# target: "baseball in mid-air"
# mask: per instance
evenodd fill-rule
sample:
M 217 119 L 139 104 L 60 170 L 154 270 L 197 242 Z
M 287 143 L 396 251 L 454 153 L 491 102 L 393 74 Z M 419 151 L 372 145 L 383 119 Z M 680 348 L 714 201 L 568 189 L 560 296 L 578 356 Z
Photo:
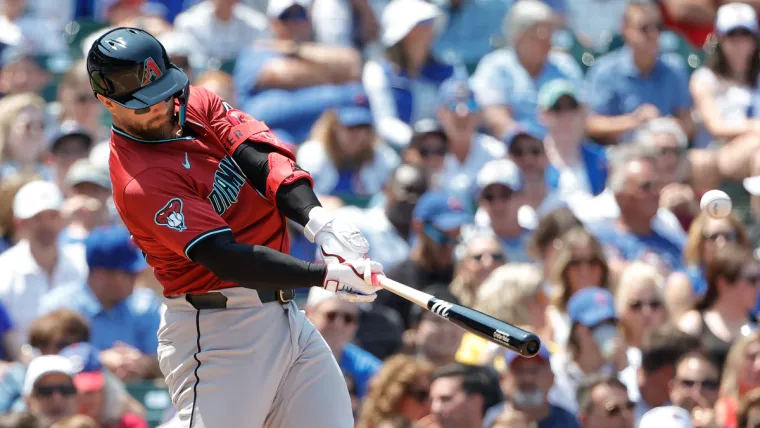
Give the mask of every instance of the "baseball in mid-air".
M 713 218 L 725 218 L 731 213 L 732 207 L 732 202 L 730 197 L 724 192 L 720 190 L 710 190 L 703 195 L 700 204 L 700 208 L 709 216 Z

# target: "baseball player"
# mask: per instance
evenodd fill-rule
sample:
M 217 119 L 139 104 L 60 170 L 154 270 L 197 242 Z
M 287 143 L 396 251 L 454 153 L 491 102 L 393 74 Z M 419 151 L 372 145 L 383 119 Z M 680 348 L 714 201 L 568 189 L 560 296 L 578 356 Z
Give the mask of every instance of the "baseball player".
M 203 428 L 288 427 L 336 428 L 353 427 L 350 398 L 342 374 L 324 340 L 293 301 L 294 289 L 320 286 L 351 302 L 371 302 L 379 287 L 372 284 L 371 273 L 382 273 L 381 265 L 366 258 L 368 243 L 356 228 L 333 220 L 314 196 L 310 174 L 297 166 L 293 155 L 264 124 L 236 109 L 206 89 L 190 86 L 186 74 L 169 61 L 164 47 L 151 35 L 142 30 L 122 27 L 107 32 L 92 43 L 86 60 L 92 91 L 112 115 L 110 168 L 117 210 L 164 288 L 164 307 L 158 335 L 158 360 L 183 427 Z M 328 264 L 313 264 L 290 257 L 286 217 L 303 225 L 307 238 L 319 245 Z

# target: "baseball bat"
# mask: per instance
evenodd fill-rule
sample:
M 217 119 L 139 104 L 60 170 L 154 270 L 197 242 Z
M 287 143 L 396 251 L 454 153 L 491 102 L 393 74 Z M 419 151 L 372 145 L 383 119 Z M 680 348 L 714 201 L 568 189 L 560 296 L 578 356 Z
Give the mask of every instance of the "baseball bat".
M 416 289 L 395 281 L 382 275 L 373 274 L 373 283 L 374 283 L 395 294 L 418 305 L 476 335 L 520 354 L 525 357 L 533 357 L 539 352 L 540 344 L 540 339 L 534 334 L 470 308 L 448 302 Z

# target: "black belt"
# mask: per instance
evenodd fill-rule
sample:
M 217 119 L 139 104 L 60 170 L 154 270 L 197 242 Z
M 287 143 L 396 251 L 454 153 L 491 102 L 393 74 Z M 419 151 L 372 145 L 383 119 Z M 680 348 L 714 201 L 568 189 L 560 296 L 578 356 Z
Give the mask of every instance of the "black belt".
M 219 292 L 210 292 L 203 294 L 195 295 L 187 294 L 186 299 L 196 310 L 210 309 L 225 309 L 227 306 L 227 297 Z M 291 289 L 285 289 L 281 290 L 257 290 L 260 299 L 262 303 L 278 302 L 284 304 L 294 300 L 295 296 L 295 290 Z

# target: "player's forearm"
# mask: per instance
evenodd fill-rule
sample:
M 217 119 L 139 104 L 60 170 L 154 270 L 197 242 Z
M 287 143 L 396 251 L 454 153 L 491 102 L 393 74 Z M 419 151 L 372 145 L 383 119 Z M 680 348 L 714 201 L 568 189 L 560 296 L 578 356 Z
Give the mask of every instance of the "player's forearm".
M 204 266 L 221 279 L 230 282 L 236 283 L 243 287 L 261 290 L 271 290 L 287 288 L 306 288 L 314 286 L 322 286 L 325 274 L 325 265 L 306 262 L 264 246 L 243 244 L 235 242 L 232 232 L 210 235 L 197 243 L 190 251 L 189 255 L 192 260 Z

